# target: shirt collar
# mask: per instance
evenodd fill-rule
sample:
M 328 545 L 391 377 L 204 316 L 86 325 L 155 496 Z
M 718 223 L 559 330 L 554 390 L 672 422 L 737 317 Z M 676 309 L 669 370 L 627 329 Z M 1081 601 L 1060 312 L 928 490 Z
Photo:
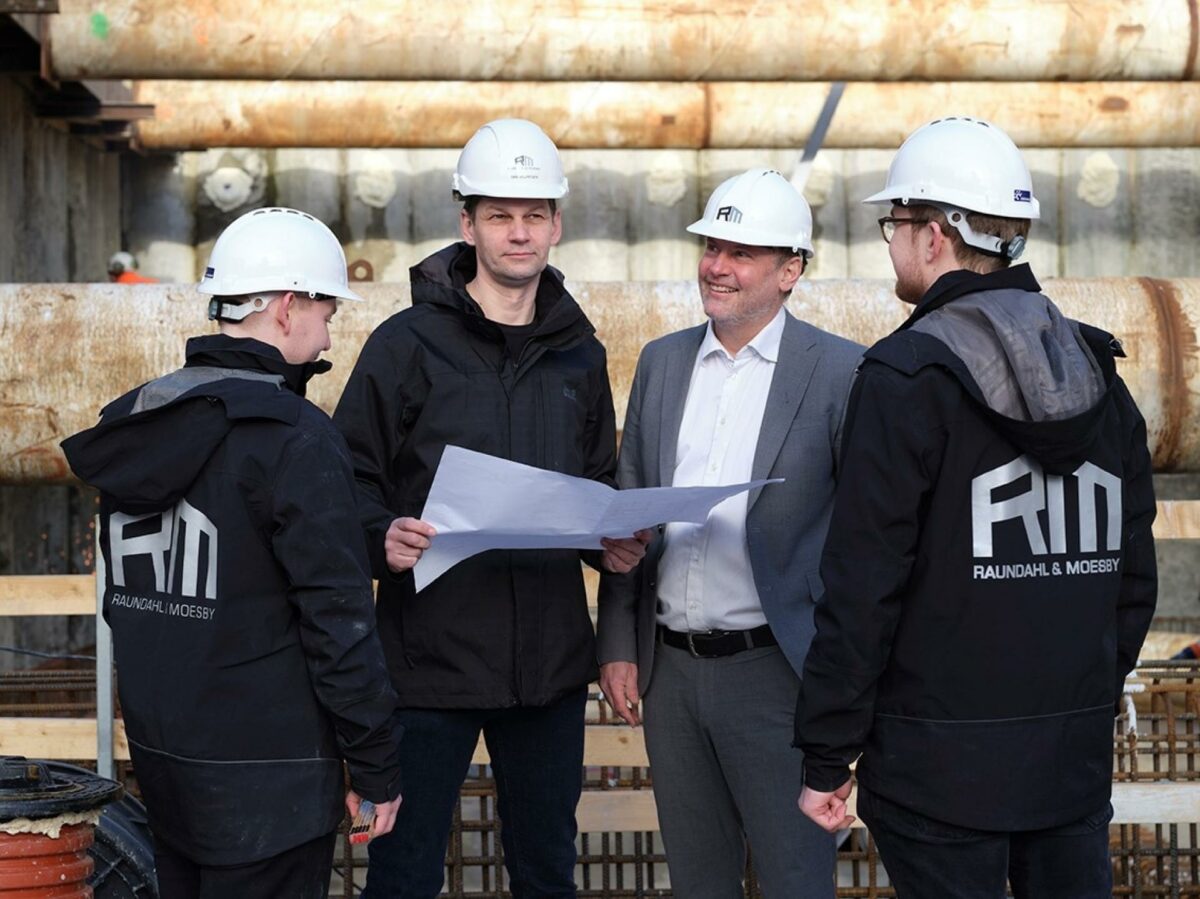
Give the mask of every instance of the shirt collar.
M 785 308 L 781 307 L 774 318 L 756 334 L 741 352 L 750 349 L 763 360 L 773 363 L 778 361 L 779 351 L 786 318 Z M 728 358 L 732 358 L 716 336 L 710 319 L 699 352 L 699 359 L 706 359 L 714 353 L 719 352 Z

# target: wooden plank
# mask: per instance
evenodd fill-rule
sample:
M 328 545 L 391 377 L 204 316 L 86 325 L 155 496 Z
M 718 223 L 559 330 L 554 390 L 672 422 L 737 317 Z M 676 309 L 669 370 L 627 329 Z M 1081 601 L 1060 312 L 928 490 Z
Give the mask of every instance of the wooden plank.
M 1118 783 L 1113 785 L 1114 824 L 1189 824 L 1200 820 L 1200 783 Z M 658 831 L 656 808 L 651 790 L 589 791 L 583 794 L 577 812 L 580 832 Z M 856 815 L 856 791 L 850 799 L 850 812 Z M 863 827 L 861 820 L 856 820 L 853 827 Z
M 16 755 L 28 758 L 55 760 L 94 760 L 96 756 L 97 740 L 95 719 L 51 718 L 0 718 L 0 755 Z M 130 758 L 123 722 L 119 720 L 115 722 L 114 757 L 123 762 Z
M 1190 824 L 1200 820 L 1200 783 L 1117 783 L 1113 785 L 1114 824 Z M 576 811 L 580 832 L 658 831 L 656 808 L 651 790 L 589 791 L 584 793 Z M 849 798 L 850 813 L 856 816 L 853 828 L 865 826 L 857 817 L 857 791 Z
M 1200 782 L 1177 783 L 1160 781 L 1141 783 L 1117 783 L 1113 785 L 1114 823 L 1169 824 L 1193 824 L 1200 821 Z
M 575 813 L 580 833 L 614 833 L 655 831 L 659 829 L 655 803 L 651 789 L 637 790 L 584 791 Z
M 94 719 L 22 718 L 0 718 L 0 754 L 55 760 L 91 760 L 95 758 L 96 730 Z M 1114 824 L 1186 824 L 1200 821 L 1200 782 L 1158 782 L 1113 784 Z M 657 831 L 657 817 L 652 792 L 648 790 L 585 791 L 578 809 L 579 829 L 584 832 Z M 641 731 L 611 726 L 588 726 L 584 763 L 588 765 L 645 765 Z M 129 753 L 123 723 L 117 721 L 115 756 L 118 760 L 129 760 Z M 474 764 L 487 763 L 477 751 Z M 850 800 L 851 813 L 855 814 L 855 793 Z
M 48 616 L 93 615 L 95 611 L 95 580 L 93 575 L 13 575 L 0 578 L 0 616 Z
M 1157 503 L 1158 513 L 1153 528 L 1155 538 L 1159 540 L 1200 540 L 1200 500 L 1183 500 L 1181 501 L 1161 501 Z
M 95 719 L 82 719 L 17 717 L 0 719 L 0 755 L 23 755 L 30 758 L 65 759 L 95 759 L 96 731 Z M 642 731 L 623 726 L 589 725 L 585 731 L 585 766 L 648 767 Z M 122 721 L 117 721 L 116 758 L 123 761 L 129 758 Z M 472 760 L 472 764 L 488 764 L 489 758 L 482 737 Z
M 591 767 L 601 766 L 616 767 L 647 767 L 649 764 L 645 748 L 643 730 L 621 725 L 586 725 L 585 733 L 584 765 Z M 472 758 L 472 764 L 489 764 L 489 756 L 482 736 Z

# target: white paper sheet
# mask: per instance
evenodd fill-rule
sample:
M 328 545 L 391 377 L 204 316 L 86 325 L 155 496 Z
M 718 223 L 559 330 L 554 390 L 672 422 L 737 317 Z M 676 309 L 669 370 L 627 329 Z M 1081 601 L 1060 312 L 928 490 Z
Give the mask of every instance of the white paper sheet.
M 636 531 L 670 521 L 703 522 L 712 508 L 729 497 L 778 480 L 760 480 L 741 484 L 709 487 L 662 487 L 619 491 L 598 482 L 543 470 L 454 446 L 446 446 L 421 517 L 438 531 L 413 570 L 418 592 L 458 562 L 490 549 L 601 548 L 601 537 L 629 537 Z

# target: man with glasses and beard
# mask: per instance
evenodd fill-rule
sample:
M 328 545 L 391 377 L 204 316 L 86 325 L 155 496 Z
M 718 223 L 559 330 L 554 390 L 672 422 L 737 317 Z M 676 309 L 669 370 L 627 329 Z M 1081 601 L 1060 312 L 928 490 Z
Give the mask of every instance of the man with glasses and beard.
M 948 118 L 930 123 L 907 138 L 889 169 L 886 188 L 864 201 L 891 207 L 880 223 L 897 278 L 896 294 L 916 307 L 902 327 L 867 351 L 848 406 L 842 470 L 820 571 L 827 591 L 816 612 L 817 633 L 805 663 L 794 733 L 807 761 L 800 808 L 829 831 L 849 824 L 850 765 L 856 758 L 859 814 L 871 830 L 898 897 L 1003 896 L 1008 880 L 1015 896 L 1110 897 L 1113 883 L 1108 853 L 1113 719 L 1125 677 L 1134 666 L 1155 608 L 1157 585 L 1152 526 L 1155 508 L 1145 424 L 1115 368 L 1121 345 L 1109 334 L 1064 317 L 1018 258 L 1038 208 L 1028 169 L 1008 135 L 980 119 Z

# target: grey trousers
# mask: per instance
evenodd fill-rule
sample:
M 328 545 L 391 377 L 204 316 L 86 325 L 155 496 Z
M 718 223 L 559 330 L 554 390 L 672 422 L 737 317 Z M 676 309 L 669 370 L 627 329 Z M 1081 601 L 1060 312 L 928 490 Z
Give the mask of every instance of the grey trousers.
M 656 645 L 652 679 L 644 701 L 645 733 L 655 797 L 673 891 L 681 899 L 742 899 L 747 841 L 750 847 L 755 872 L 766 899 L 831 899 L 834 895 L 835 839 L 800 813 L 797 803 L 802 784 L 802 753 L 790 746 L 799 681 L 779 647 L 755 649 L 716 659 L 695 659 L 685 650 Z

